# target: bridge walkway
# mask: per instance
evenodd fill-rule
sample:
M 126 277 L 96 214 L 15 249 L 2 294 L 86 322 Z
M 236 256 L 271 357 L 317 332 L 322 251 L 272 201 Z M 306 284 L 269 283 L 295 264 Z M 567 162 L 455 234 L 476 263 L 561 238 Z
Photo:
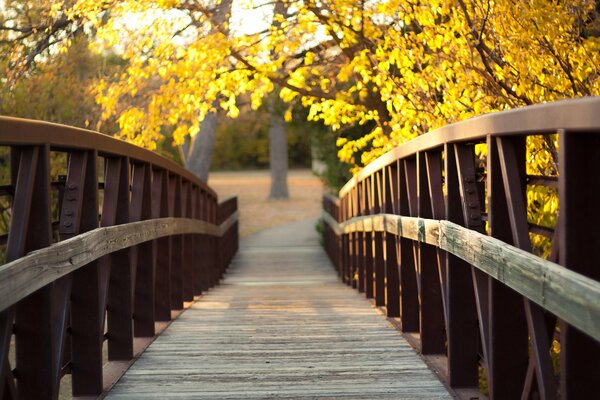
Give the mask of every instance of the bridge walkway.
M 164 331 L 125 374 L 108 395 L 107 399 L 256 399 L 270 398 L 441 399 L 452 399 L 447 390 L 404 339 L 368 301 L 354 290 L 341 283 L 319 243 L 314 221 L 304 221 L 264 231 L 242 239 L 239 251 L 222 283 L 200 298 Z

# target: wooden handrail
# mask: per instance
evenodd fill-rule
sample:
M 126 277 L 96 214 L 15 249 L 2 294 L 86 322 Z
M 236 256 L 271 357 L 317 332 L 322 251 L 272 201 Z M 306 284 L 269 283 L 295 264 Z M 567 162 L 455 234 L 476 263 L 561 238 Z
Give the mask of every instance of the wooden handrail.
M 238 213 L 235 212 L 219 226 L 204 221 L 182 218 L 161 218 L 95 229 L 30 253 L 26 256 L 0 266 L 0 311 L 4 310 L 39 289 L 84 266 L 108 254 L 159 238 L 175 235 L 190 234 L 201 234 L 218 237 L 223 237 L 238 220 Z
M 424 355 L 447 355 L 447 381 L 451 387 L 477 387 L 482 366 L 492 398 L 579 399 L 597 391 L 595 384 L 600 377 L 600 357 L 600 270 L 597 263 L 600 236 L 593 227 L 600 225 L 600 174 L 595 173 L 600 159 L 600 97 L 593 97 L 545 104 L 485 115 L 437 129 L 389 151 L 361 170 L 339 191 L 339 200 L 326 195 L 323 200 L 325 215 L 325 246 L 342 279 L 385 308 L 388 317 L 398 318 L 404 332 L 419 332 L 418 347 Z M 547 177 L 543 171 L 528 171 L 528 164 L 540 150 L 553 162 Z M 539 196 L 551 196 L 550 210 L 559 207 L 554 216 L 546 209 L 543 220 L 537 218 L 545 200 Z M 545 149 L 533 149 L 527 145 L 530 136 L 542 137 Z M 531 253 L 546 251 L 547 261 Z M 555 376 L 558 357 L 560 366 L 559 383 Z M 483 150 L 475 154 L 476 144 Z
M 592 337 L 600 342 L 600 282 L 589 278 L 512 246 L 492 237 L 465 228 L 451 222 L 387 214 L 372 215 L 352 218 L 339 225 L 329 213 L 323 213 L 322 218 L 337 235 L 354 233 L 385 232 L 401 237 L 436 246 L 462 259 L 531 300 Z

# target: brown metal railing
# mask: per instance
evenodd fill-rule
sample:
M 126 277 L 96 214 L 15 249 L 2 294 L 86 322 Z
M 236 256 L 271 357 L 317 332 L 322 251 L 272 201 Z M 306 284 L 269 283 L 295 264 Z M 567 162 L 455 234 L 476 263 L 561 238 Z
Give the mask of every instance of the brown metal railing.
M 0 268 L 0 399 L 57 399 L 62 375 L 70 373 L 73 396 L 97 396 L 110 386 L 136 355 L 187 302 L 217 284 L 237 249 L 237 205 L 235 197 L 218 204 L 215 192 L 188 171 L 156 154 L 110 137 L 89 131 L 48 123 L 0 117 L 0 146 L 7 150 L 5 160 L 10 178 L 5 182 L 0 195 L 11 207 L 3 213 L 3 220 L 9 221 L 5 238 L 5 263 Z M 106 341 L 108 364 L 103 365 L 103 348 Z
M 340 190 L 339 199 L 324 197 L 325 246 L 342 280 L 375 300 L 411 339 L 423 354 L 447 357 L 446 381 L 451 388 L 478 387 L 481 367 L 492 399 L 577 399 L 597 396 L 600 373 L 600 271 L 598 260 L 600 215 L 600 176 L 597 172 L 600 159 L 600 98 L 587 98 L 540 105 L 487 115 L 437 129 L 392 150 L 363 169 Z M 557 175 L 527 174 L 527 161 L 536 155 L 527 151 L 527 141 L 535 136 L 557 153 Z M 554 189 L 560 208 L 554 226 L 540 225 L 530 219 L 538 211 L 535 201 L 526 201 L 534 186 Z M 546 260 L 531 254 L 536 234 L 552 242 Z M 558 149 L 551 148 L 555 138 L 558 134 Z

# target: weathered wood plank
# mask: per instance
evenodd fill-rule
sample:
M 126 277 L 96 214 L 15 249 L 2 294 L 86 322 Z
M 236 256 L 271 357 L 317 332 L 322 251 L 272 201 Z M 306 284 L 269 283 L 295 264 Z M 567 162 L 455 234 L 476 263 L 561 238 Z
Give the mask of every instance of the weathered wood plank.
M 50 283 L 110 253 L 158 238 L 178 234 L 205 234 L 215 236 L 221 236 L 238 220 L 237 212 L 219 226 L 203 221 L 181 218 L 162 218 L 113 226 L 98 228 L 39 250 L 30 253 L 26 256 L 0 266 L 0 311 L 9 307 L 25 297 Z
M 271 235 L 261 234 L 244 242 L 223 283 L 209 292 L 181 315 L 145 352 L 108 395 L 108 399 L 174 398 L 212 399 L 273 398 L 448 399 L 452 398 L 411 347 L 370 302 L 348 287 L 340 283 L 323 250 L 319 247 L 312 223 L 292 225 L 288 230 L 274 230 Z
M 554 314 L 597 340 L 600 340 L 600 283 L 559 265 L 541 258 L 491 237 L 468 229 L 451 222 L 386 214 L 358 217 L 339 224 L 325 213 L 323 219 L 334 231 L 345 234 L 362 230 L 366 232 L 385 230 L 398 236 L 434 245 L 468 262 Z

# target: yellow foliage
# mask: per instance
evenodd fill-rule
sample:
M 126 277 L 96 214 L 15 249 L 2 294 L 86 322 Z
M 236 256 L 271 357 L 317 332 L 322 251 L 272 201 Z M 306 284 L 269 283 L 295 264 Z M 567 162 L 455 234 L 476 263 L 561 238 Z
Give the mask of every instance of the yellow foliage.
M 353 0 L 333 0 L 286 3 L 289 17 L 278 15 L 266 33 L 251 35 L 227 34 L 228 24 L 215 24 L 209 3 L 197 2 L 195 6 L 175 0 L 75 0 L 53 4 L 51 13 L 86 19 L 98 32 L 97 49 L 117 48 L 129 63 L 126 73 L 98 86 L 96 98 L 103 107 L 105 117 L 119 116 L 123 137 L 151 147 L 165 129 L 175 130 L 178 143 L 184 135 L 197 133 L 195 128 L 208 112 L 219 106 L 233 118 L 239 114 L 237 101 L 241 94 L 250 94 L 252 108 L 258 108 L 267 94 L 276 89 L 285 103 L 299 102 L 308 109 L 308 119 L 322 122 L 344 135 L 345 128 L 357 125 L 372 126 L 373 130 L 360 138 L 348 138 L 340 143 L 340 159 L 361 166 L 393 147 L 435 128 L 480 114 L 567 97 L 598 94 L 600 90 L 600 41 L 586 26 L 597 21 L 593 0 L 574 0 L 567 2 L 497 0 L 492 2 L 473 0 L 391 0 L 384 2 L 368 2 Z

